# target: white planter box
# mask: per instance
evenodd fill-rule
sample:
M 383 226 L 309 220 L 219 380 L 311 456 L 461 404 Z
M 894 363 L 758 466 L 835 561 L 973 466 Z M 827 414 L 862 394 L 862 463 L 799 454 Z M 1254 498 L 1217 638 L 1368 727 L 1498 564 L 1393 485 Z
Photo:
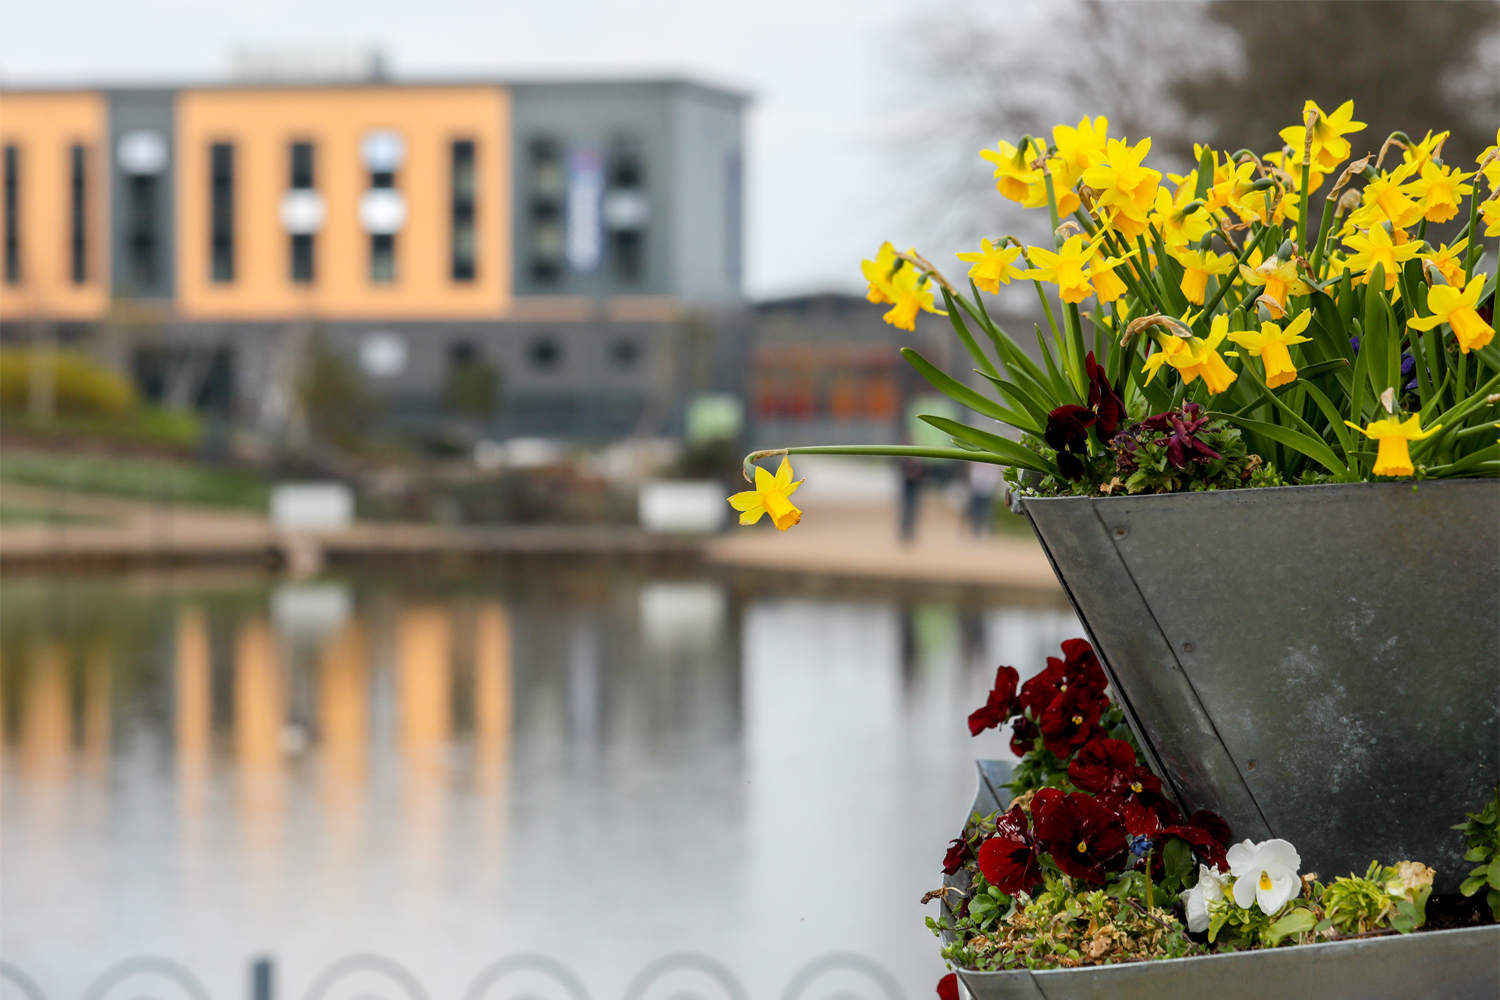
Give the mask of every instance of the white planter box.
M 714 480 L 657 480 L 644 483 L 639 494 L 639 515 L 641 525 L 650 532 L 684 534 L 709 534 L 723 529 L 729 508 L 724 487 Z

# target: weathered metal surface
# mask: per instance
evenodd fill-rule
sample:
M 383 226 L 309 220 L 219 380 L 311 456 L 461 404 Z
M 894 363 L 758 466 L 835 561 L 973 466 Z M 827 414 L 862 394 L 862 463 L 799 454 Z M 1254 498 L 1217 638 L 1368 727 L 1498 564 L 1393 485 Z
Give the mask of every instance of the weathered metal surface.
M 1268 997 L 1307 997 L 1322 1000 L 1409 1000 L 1436 996 L 1449 1000 L 1494 1000 L 1500 990 L 1500 925 L 1178 959 L 1076 969 L 990 973 L 960 972 L 960 976 L 975 1000 L 1264 1000 Z
M 1311 997 L 1320 1000 L 1407 1000 L 1437 996 L 1449 1000 L 1491 1000 L 1500 995 L 1500 925 L 1150 962 L 1041 971 L 958 972 L 974 1000 L 1264 1000 L 1268 997 Z M 1000 787 L 1009 781 L 1010 765 L 999 761 L 978 761 L 979 779 L 974 810 L 987 815 L 1006 794 Z M 966 889 L 967 878 L 950 877 L 946 882 Z
M 1452 891 L 1466 872 L 1460 838 L 1449 828 L 1490 795 L 1500 774 L 1500 484 L 1491 479 L 1335 485 L 1133 497 L 1028 499 L 1023 503 L 1136 728 L 1187 809 L 1211 808 L 1225 816 L 1239 837 L 1281 836 L 1299 847 L 1305 869 L 1330 877 L 1364 869 L 1370 861 L 1420 860 L 1438 869 L 1437 892 Z

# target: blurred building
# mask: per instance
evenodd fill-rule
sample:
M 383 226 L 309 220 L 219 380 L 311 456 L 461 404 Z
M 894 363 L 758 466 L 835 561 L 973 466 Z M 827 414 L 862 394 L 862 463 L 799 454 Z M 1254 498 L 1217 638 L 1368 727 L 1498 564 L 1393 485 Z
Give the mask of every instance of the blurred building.
M 742 388 L 747 323 L 741 293 L 745 96 L 685 81 L 561 83 L 393 83 L 370 80 L 329 84 L 258 83 L 157 89 L 15 90 L 0 92 L 3 253 L 0 329 L 9 342 L 54 338 L 96 351 L 132 374 L 145 397 L 273 426 L 294 404 L 314 354 L 343 360 L 394 420 L 460 414 L 493 433 L 592 436 L 671 431 L 690 392 Z

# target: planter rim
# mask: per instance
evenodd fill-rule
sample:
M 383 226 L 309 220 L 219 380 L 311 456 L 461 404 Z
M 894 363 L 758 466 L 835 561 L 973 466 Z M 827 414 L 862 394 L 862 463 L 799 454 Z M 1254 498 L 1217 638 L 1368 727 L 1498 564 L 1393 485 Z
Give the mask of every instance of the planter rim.
M 1185 962 L 1200 970 L 1208 962 L 1228 962 L 1254 960 L 1258 955 L 1304 955 L 1310 963 L 1320 956 L 1380 947 L 1391 941 L 1423 940 L 1433 942 L 1456 942 L 1464 935 L 1478 940 L 1487 935 L 1495 937 L 1495 944 L 1500 947 L 1500 923 L 1474 927 L 1415 932 L 1405 935 L 1397 935 L 1289 946 L 1284 948 L 1257 949 L 1164 959 L 1112 963 L 1074 968 L 1061 968 L 1037 970 L 1015 969 L 996 972 L 958 969 L 961 977 L 973 977 L 982 981 L 1005 977 L 1055 977 L 1066 974 L 1105 973 L 1109 970 L 1136 969 L 1146 967 L 1162 970 L 1164 975 L 1174 970 L 1186 970 Z
M 1451 479 L 1366 481 L 1348 483 L 1293 484 L 1273 487 L 1247 487 L 1224 489 L 1107 495 L 1033 496 L 1021 495 L 1016 498 L 1020 504 L 1078 501 L 1101 502 L 1129 501 L 1168 502 L 1203 497 L 1230 497 L 1246 499 L 1261 495 L 1286 497 L 1290 492 L 1340 492 L 1373 488 L 1408 488 L 1417 493 L 1425 485 L 1444 484 L 1444 488 L 1463 488 L 1500 487 L 1500 477 L 1463 477 Z M 1469 484 L 1462 487 L 1457 484 Z

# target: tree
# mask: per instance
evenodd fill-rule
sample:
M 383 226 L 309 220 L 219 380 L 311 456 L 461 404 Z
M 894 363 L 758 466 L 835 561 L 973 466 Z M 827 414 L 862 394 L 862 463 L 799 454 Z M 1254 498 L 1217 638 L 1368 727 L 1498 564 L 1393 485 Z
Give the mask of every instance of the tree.
M 1420 140 L 1428 129 L 1453 131 L 1444 149 L 1444 161 L 1472 168 L 1475 155 L 1493 142 L 1500 121 L 1500 3 L 1489 0 L 1215 0 L 1204 12 L 1209 20 L 1234 32 L 1245 55 L 1238 66 L 1176 81 L 1171 91 L 1183 107 L 1213 123 L 1205 138 L 1216 147 L 1266 150 L 1278 147 L 1277 131 L 1300 120 L 1304 100 L 1313 99 L 1327 112 L 1353 98 L 1358 118 L 1369 125 L 1355 143 L 1356 154 L 1377 150 L 1391 132 L 1401 130 Z

